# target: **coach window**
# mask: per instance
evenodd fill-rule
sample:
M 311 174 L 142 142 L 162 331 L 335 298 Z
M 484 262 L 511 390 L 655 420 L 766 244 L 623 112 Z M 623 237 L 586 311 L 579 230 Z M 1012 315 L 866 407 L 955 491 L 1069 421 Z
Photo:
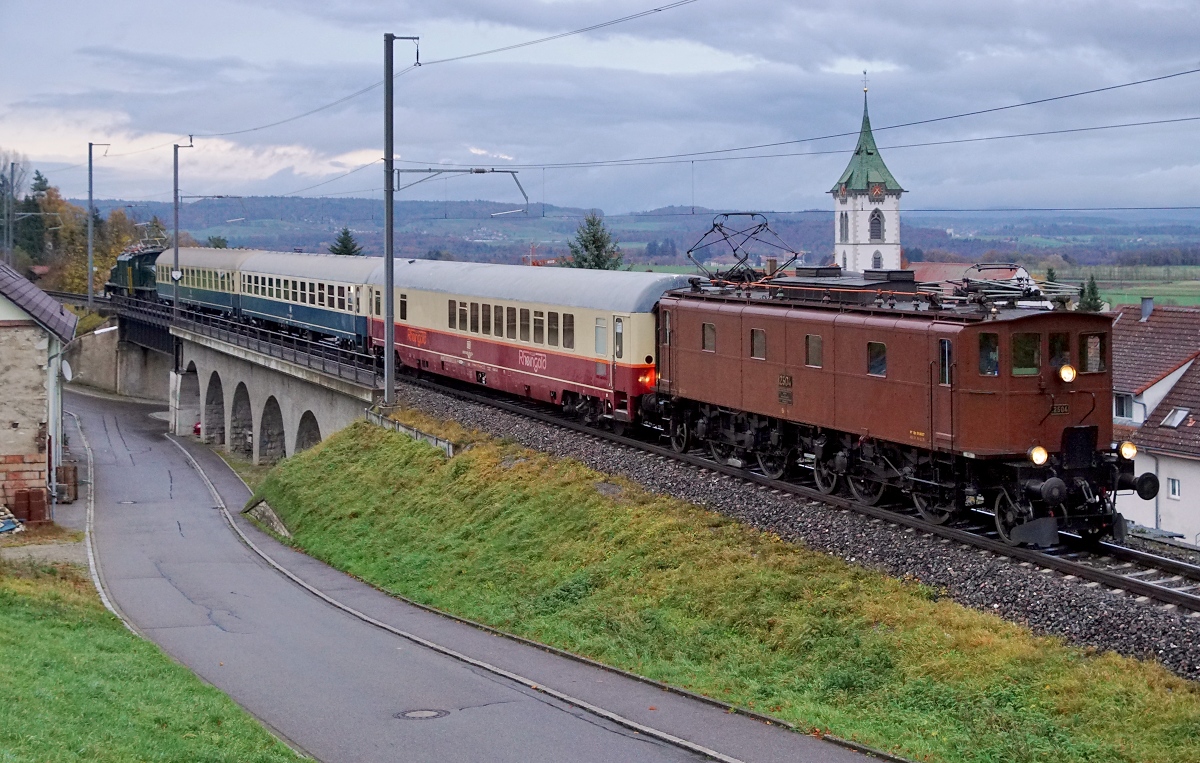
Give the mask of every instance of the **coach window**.
M 595 353 L 598 355 L 607 355 L 607 322 L 605 318 L 595 318 Z
M 378 316 L 382 315 L 381 304 L 381 292 L 375 290 L 374 295 L 374 314 Z
M 544 344 L 544 313 L 541 311 L 534 311 L 533 316 L 533 342 L 539 344 Z
M 338 310 L 346 310 L 346 303 L 345 286 L 338 286 Z
M 470 331 L 474 333 L 479 333 L 480 322 L 479 317 L 479 303 L 470 302 Z
M 702 323 L 702 351 L 715 352 L 715 347 L 716 333 L 715 324 L 709 323 Z
M 317 303 L 317 284 L 314 282 L 308 282 L 308 293 L 309 295 L 308 300 L 309 304 L 316 305 Z
M 1070 364 L 1070 335 L 1067 333 L 1051 333 L 1049 336 L 1049 353 L 1051 368 L 1056 370 L 1064 365 Z
M 506 326 L 507 338 L 514 340 L 517 338 L 517 312 L 516 308 L 508 307 L 506 313 Z
M 504 310 L 503 306 L 497 305 L 494 308 L 494 335 L 503 339 L 505 326 L 504 319 Z
M 1017 376 L 1037 375 L 1040 369 L 1041 349 L 1041 335 L 1036 333 L 1017 333 L 1012 336 L 1012 375 Z
M 251 290 L 253 294 L 257 295 L 261 295 L 261 291 L 260 278 L 258 275 L 254 275 L 253 278 L 252 288 Z
M 623 358 L 623 318 L 614 318 L 614 354 L 616 358 Z
M 558 346 L 559 342 L 559 313 L 551 311 L 547 315 L 547 344 L 551 346 Z
M 947 386 L 951 384 L 952 348 L 951 340 L 947 339 L 939 339 L 939 383 Z
M 399 319 L 403 321 L 407 320 L 407 294 L 401 294 L 399 301 Z
M 1097 373 L 1106 371 L 1106 333 L 1093 333 L 1091 334 L 1081 334 L 1079 342 L 1080 368 L 1080 373 Z
M 867 342 L 867 371 L 868 375 L 882 377 L 886 377 L 887 373 L 887 363 L 886 344 L 878 342 Z
M 481 305 L 482 333 L 485 335 L 491 335 L 492 305 L 485 303 Z
M 467 303 L 460 301 L 458 304 L 458 327 L 460 331 L 468 331 Z
M 767 346 L 765 330 L 761 329 L 751 329 L 751 357 L 754 359 L 766 359 L 767 350 Z
M 573 349 L 575 344 L 575 322 L 573 314 L 564 313 L 562 317 L 562 346 L 566 349 Z
M 979 338 L 979 357 L 978 366 L 980 376 L 999 376 L 999 335 L 995 333 L 980 333 Z
M 530 341 L 530 309 L 520 309 L 520 340 L 526 342 Z
M 823 366 L 823 340 L 821 335 L 806 335 L 805 340 L 805 365 L 809 367 L 820 368 Z
M 456 328 L 457 312 L 457 301 L 451 298 L 448 302 L 448 326 L 451 330 Z

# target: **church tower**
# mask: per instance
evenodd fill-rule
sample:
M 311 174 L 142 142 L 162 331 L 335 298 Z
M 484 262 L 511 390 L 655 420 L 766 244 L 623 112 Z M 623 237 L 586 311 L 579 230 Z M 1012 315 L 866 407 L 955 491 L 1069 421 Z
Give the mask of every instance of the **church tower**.
M 904 190 L 889 171 L 878 151 L 871 130 L 867 108 L 866 91 L 864 86 L 864 110 L 861 129 L 853 158 L 831 191 L 835 210 L 835 263 L 847 271 L 862 272 L 868 269 L 901 269 L 901 254 L 899 222 L 899 200 Z

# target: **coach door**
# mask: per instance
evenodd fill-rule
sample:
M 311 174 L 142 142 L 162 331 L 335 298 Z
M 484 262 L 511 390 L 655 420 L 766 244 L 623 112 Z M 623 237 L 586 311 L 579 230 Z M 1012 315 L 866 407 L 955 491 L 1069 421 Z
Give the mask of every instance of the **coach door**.
M 610 388 L 617 388 L 616 376 L 620 365 L 628 362 L 626 358 L 630 349 L 627 344 L 630 321 L 628 315 L 613 314 L 612 319 L 612 338 L 609 379 Z
M 929 427 L 932 447 L 936 449 L 948 449 L 953 446 L 954 436 L 954 424 L 953 396 L 958 371 L 956 338 L 954 333 L 942 331 L 940 326 L 934 324 L 929 334 L 931 347 L 929 369 L 930 382 L 929 399 Z

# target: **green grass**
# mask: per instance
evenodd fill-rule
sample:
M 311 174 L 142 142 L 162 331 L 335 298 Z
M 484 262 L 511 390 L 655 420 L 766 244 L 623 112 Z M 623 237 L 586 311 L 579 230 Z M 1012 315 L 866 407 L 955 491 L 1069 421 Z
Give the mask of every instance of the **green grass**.
M 782 717 L 806 730 L 821 730 L 928 761 L 1195 761 L 1200 755 L 1200 686 L 1178 679 L 1158 665 L 1066 646 L 993 616 L 959 606 L 920 584 L 890 578 L 757 532 L 699 508 L 656 495 L 574 463 L 484 438 L 453 459 L 407 438 L 359 422 L 276 468 L 258 489 L 294 533 L 294 543 L 311 554 L 389 591 L 641 674 Z
M 171 661 L 154 645 L 131 634 L 101 606 L 85 574 L 72 567 L 0 564 L 0 740 L 0 762 L 78 761 L 124 763 L 131 761 L 263 761 L 296 761 L 297 757 L 222 693 L 205 684 L 185 668 Z

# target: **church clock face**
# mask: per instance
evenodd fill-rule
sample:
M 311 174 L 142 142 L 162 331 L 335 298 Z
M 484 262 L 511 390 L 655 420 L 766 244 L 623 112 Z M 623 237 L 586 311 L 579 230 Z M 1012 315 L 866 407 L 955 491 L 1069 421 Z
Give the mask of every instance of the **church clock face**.
M 870 187 L 870 194 L 873 198 L 878 199 L 882 197 L 885 192 L 885 188 L 883 184 L 876 184 Z

